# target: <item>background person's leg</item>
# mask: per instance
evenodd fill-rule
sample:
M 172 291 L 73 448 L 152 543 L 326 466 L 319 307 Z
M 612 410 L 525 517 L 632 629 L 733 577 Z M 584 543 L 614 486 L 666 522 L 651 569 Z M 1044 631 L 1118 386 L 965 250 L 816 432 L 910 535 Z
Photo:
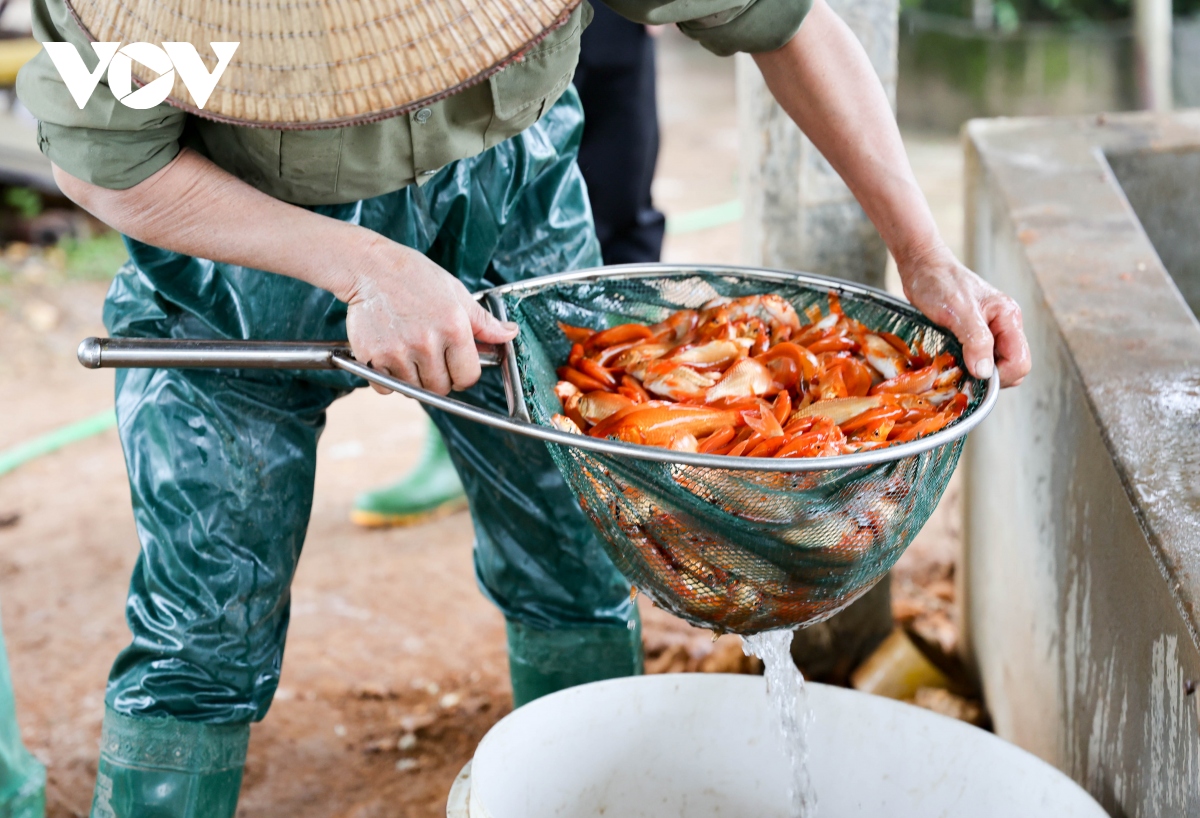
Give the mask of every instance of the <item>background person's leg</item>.
M 427 428 L 424 447 L 417 463 L 395 483 L 359 494 L 349 515 L 352 523 L 369 528 L 383 528 L 416 525 L 433 520 L 466 508 L 467 504 L 462 486 L 436 425 L 430 423 Z
M 655 46 L 645 27 L 627 20 L 599 3 L 594 5 L 595 17 L 582 36 L 580 58 L 574 79 L 585 114 L 585 124 L 577 161 L 585 179 L 605 264 L 656 262 L 660 259 L 666 218 L 652 205 L 651 190 L 659 146 L 655 77 Z
M 179 370 L 121 370 L 117 376 L 117 411 L 141 549 L 130 586 L 126 613 L 133 640 L 115 661 L 108 683 L 100 762 L 92 809 L 92 818 L 229 818 L 235 811 L 251 723 L 264 717 L 278 683 L 289 612 L 289 588 L 302 545 L 311 507 L 317 438 L 324 423 L 324 410 L 339 392 L 302 381 L 288 373 Z

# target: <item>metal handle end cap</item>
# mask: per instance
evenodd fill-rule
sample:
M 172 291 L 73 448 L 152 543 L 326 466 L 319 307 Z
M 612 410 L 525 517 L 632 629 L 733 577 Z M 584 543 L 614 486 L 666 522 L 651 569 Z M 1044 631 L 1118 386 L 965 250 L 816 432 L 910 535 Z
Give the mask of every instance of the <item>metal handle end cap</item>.
M 98 369 L 101 365 L 101 343 L 99 338 L 93 337 L 89 337 L 81 341 L 77 350 L 77 358 L 80 364 L 85 367 L 91 369 Z

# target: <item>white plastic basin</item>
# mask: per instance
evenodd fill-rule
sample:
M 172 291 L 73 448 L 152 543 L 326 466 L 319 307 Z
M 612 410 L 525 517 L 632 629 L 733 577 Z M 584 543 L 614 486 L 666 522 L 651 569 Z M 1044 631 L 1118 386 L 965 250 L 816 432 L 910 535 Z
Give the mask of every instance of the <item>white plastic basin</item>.
M 447 810 L 453 818 L 787 818 L 787 762 L 769 709 L 763 677 L 715 674 L 676 674 L 618 679 L 580 686 L 545 697 L 510 714 L 489 731 L 455 785 Z M 810 768 L 818 796 L 817 818 L 1040 818 L 1105 818 L 1106 813 L 1074 782 L 1036 757 L 977 728 L 909 705 L 840 688 L 810 684 L 810 701 L 817 715 L 812 731 Z

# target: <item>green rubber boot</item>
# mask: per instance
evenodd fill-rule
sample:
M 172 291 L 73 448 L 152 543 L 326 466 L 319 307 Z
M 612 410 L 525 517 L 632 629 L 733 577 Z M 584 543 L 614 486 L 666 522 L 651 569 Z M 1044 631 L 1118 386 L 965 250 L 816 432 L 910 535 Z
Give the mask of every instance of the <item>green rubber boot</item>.
M 6 651 L 2 633 L 0 633 L 0 818 L 43 818 L 45 811 L 44 799 L 45 769 L 25 748 L 21 741 Z
M 466 508 L 467 502 L 462 485 L 437 428 L 429 422 L 424 451 L 417 465 L 395 484 L 359 495 L 351 512 L 351 521 L 358 525 L 371 528 L 410 526 L 445 516 Z
M 249 739 L 249 725 L 217 725 L 179 721 L 168 718 L 133 718 L 110 710 L 106 711 L 102 732 L 100 760 L 90 818 L 234 818 Z
M 514 707 L 519 707 L 545 695 L 573 686 L 601 680 L 643 674 L 644 660 L 640 618 L 635 611 L 630 627 L 604 626 L 542 630 L 511 621 L 507 622 L 507 638 Z

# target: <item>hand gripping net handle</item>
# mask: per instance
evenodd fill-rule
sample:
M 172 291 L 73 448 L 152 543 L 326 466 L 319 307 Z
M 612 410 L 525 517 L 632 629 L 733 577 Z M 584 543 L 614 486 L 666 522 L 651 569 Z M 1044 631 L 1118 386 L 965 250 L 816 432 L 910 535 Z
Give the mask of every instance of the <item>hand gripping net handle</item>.
M 241 341 L 165 339 L 86 339 L 79 345 L 78 360 L 87 368 L 214 368 L 341 369 L 444 412 L 507 431 L 582 450 L 638 460 L 703 467 L 763 471 L 798 472 L 862 466 L 897 460 L 937 448 L 963 437 L 989 413 L 999 394 L 999 376 L 994 374 L 988 382 L 982 400 L 955 423 L 934 434 L 904 444 L 860 453 L 821 458 L 753 458 L 689 453 L 573 434 L 531 421 L 513 342 L 497 346 L 479 345 L 482 366 L 501 366 L 510 413 L 506 416 L 413 386 L 355 360 L 346 342 Z M 764 290 L 781 283 L 800 283 L 825 291 L 869 298 L 921 321 L 925 320 L 909 305 L 880 290 L 814 274 L 729 266 L 683 267 L 675 265 L 657 264 L 613 266 L 548 276 L 486 290 L 475 295 L 501 320 L 509 319 L 504 298 L 576 283 L 688 277 L 703 273 L 761 281 Z

